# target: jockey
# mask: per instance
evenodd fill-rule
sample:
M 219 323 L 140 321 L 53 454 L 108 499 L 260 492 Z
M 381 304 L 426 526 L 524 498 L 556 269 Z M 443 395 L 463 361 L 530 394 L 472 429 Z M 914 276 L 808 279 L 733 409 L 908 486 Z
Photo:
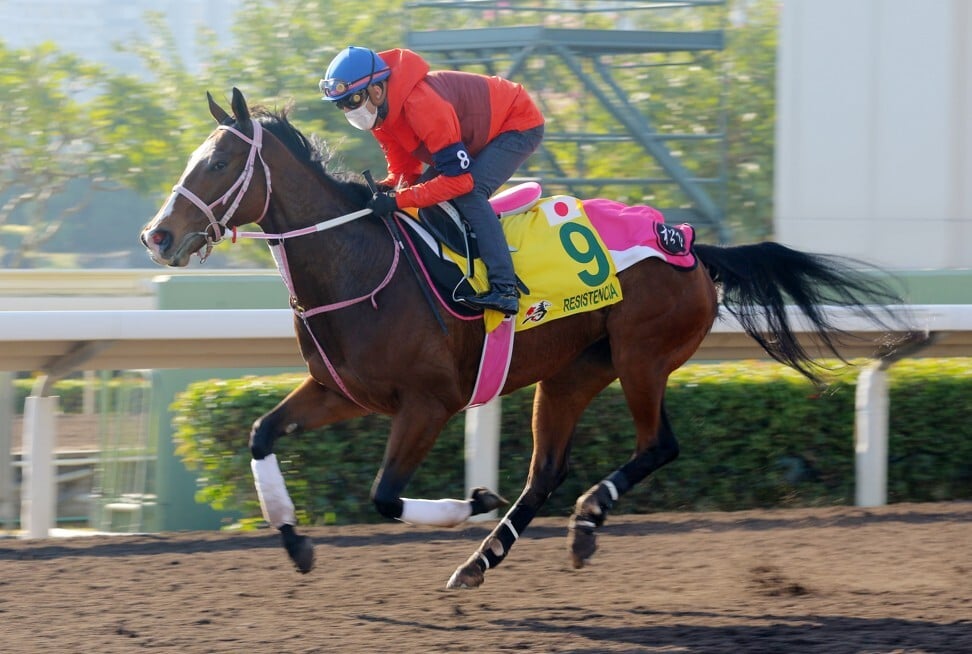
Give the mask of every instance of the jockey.
M 368 206 L 379 216 L 404 207 L 423 208 L 451 199 L 475 231 L 480 255 L 487 269 L 490 287 L 485 293 L 457 298 L 478 309 L 495 309 L 509 316 L 518 312 L 518 294 L 510 251 L 497 217 L 487 200 L 539 146 L 544 132 L 544 117 L 522 86 L 499 77 L 456 71 L 431 71 L 428 63 L 415 52 L 405 49 L 394 49 L 378 53 L 366 48 L 351 46 L 340 52 L 329 65 L 319 86 L 324 98 L 342 110 L 350 125 L 373 133 L 387 161 L 388 172 Z

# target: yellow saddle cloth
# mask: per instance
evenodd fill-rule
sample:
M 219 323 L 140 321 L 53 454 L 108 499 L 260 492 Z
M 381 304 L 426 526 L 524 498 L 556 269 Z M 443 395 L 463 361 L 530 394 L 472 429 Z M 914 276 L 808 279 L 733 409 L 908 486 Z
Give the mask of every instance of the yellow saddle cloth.
M 613 258 L 589 219 L 580 200 L 569 196 L 554 196 L 539 201 L 526 212 L 505 217 L 501 222 L 510 248 L 515 271 L 530 293 L 521 296 L 519 311 L 516 317 L 516 331 L 522 331 L 559 318 L 598 309 L 620 301 L 622 296 Z M 488 285 L 485 266 L 477 259 L 470 283 L 477 292 L 487 291 Z M 485 317 L 487 331 L 492 331 L 504 317 L 499 312 L 488 310 Z M 445 254 L 462 268 L 466 265 L 466 258 L 444 247 Z

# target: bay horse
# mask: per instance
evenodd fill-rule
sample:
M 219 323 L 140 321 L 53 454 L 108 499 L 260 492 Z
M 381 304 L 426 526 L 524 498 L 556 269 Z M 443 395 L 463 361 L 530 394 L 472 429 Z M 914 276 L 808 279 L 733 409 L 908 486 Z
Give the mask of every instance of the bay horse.
M 465 408 L 474 384 L 485 335 L 483 321 L 459 320 L 445 311 L 439 319 L 430 311 L 419 278 L 399 262 L 399 247 L 385 223 L 365 208 L 371 192 L 358 176 L 328 172 L 323 145 L 305 137 L 288 121 L 287 112 L 248 107 L 242 92 L 233 88 L 230 115 L 208 95 L 209 108 L 218 125 L 193 154 L 170 197 L 139 235 L 156 264 L 185 267 L 194 253 L 204 260 L 213 246 L 239 226 L 257 223 L 270 244 L 292 297 L 296 336 L 310 375 L 270 411 L 255 421 L 249 439 L 253 472 L 265 518 L 281 532 L 283 544 L 299 572 L 309 572 L 315 560 L 309 537 L 297 534 L 294 510 L 272 451 L 278 438 L 375 412 L 392 416 L 382 464 L 370 492 L 373 505 L 382 516 L 416 524 L 454 526 L 506 503 L 490 489 L 474 489 L 468 499 L 407 499 L 401 494 L 449 418 Z M 533 417 L 533 453 L 523 491 L 489 535 L 449 579 L 447 588 L 480 587 L 487 571 L 503 561 L 545 501 L 566 476 L 574 426 L 592 399 L 613 381 L 619 380 L 637 432 L 632 454 L 620 466 L 578 498 L 568 524 L 568 552 L 574 567 L 581 568 L 596 551 L 596 533 L 621 495 L 679 455 L 679 447 L 664 407 L 666 379 L 696 352 L 717 317 L 720 305 L 730 311 L 770 356 L 818 380 L 817 361 L 798 340 L 785 307 L 788 301 L 801 309 L 823 347 L 839 357 L 840 336 L 826 310 L 828 305 L 848 307 L 892 332 L 890 305 L 900 301 L 888 283 L 860 271 L 850 259 L 801 252 L 772 242 L 730 247 L 698 244 L 693 249 L 702 264 L 690 271 L 677 270 L 657 259 L 646 259 L 618 273 L 624 299 L 607 307 L 567 317 L 517 333 L 502 395 L 536 383 Z

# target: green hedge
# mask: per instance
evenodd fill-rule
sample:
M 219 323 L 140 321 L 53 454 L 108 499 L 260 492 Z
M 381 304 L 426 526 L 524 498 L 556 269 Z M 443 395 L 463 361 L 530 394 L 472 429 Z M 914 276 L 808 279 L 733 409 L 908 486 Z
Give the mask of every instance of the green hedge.
M 853 503 L 854 486 L 854 385 L 857 369 L 838 371 L 831 386 L 821 393 L 796 373 L 776 364 L 751 362 L 738 364 L 690 365 L 672 375 L 665 400 L 681 445 L 681 457 L 625 496 L 615 511 L 637 513 L 670 510 L 732 510 L 761 507 L 813 506 Z M 889 502 L 972 499 L 972 359 L 908 360 L 891 368 Z M 173 402 L 179 456 L 201 474 L 198 500 L 251 516 L 260 516 L 249 468 L 248 436 L 251 424 L 295 386 L 300 378 L 292 376 L 199 382 L 192 385 Z M 372 522 L 380 520 L 367 497 L 381 459 L 390 420 L 372 415 L 294 437 L 281 437 L 275 449 L 302 522 Z M 548 501 L 542 515 L 568 515 L 577 496 L 628 459 L 634 444 L 632 423 L 619 388 L 615 384 L 599 396 L 583 416 L 572 451 L 569 477 Z M 404 495 L 424 498 L 461 497 L 464 493 L 464 415 L 453 417 Z M 513 501 L 523 488 L 531 453 L 530 416 L 533 390 L 529 387 L 504 398 L 498 491 Z

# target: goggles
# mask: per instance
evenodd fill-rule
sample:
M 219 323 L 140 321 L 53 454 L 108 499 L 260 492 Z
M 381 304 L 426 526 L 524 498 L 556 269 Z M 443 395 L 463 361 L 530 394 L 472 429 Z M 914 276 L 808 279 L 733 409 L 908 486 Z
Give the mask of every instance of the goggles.
M 362 85 L 363 82 L 366 88 L 373 77 L 373 73 L 360 79 L 350 82 L 334 78 L 324 79 L 320 80 L 319 84 L 319 88 L 323 96 L 329 99 L 344 95 L 351 89 Z
M 368 99 L 367 87 L 364 89 L 349 94 L 341 99 L 334 101 L 335 106 L 342 110 L 346 109 L 351 110 L 355 109 L 362 105 L 365 100 Z

